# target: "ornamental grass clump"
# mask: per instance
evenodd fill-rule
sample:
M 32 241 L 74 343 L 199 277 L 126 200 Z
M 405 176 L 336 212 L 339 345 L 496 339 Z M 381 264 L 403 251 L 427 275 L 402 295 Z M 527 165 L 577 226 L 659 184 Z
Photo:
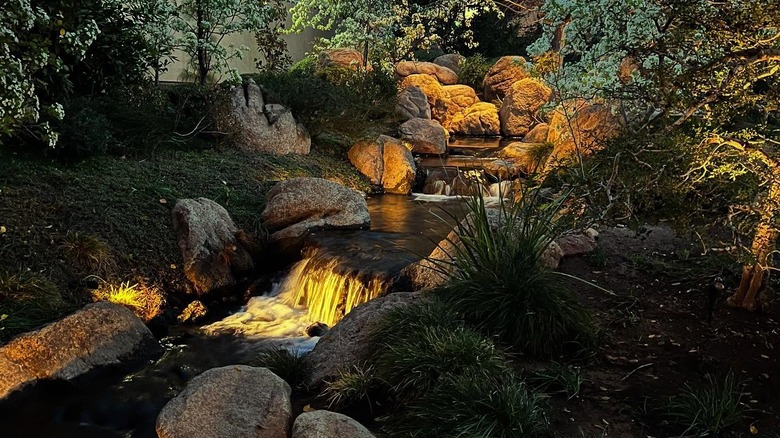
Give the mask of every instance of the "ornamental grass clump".
M 586 345 L 593 342 L 595 329 L 590 314 L 578 301 L 562 281 L 569 275 L 553 271 L 543 263 L 545 252 L 567 222 L 561 212 L 567 197 L 563 195 L 552 201 L 543 202 L 537 191 L 526 190 L 509 201 L 500 196 L 497 205 L 489 206 L 480 194 L 467 200 L 467 215 L 465 220 L 460 221 L 455 231 L 456 238 L 447 238 L 452 249 L 445 260 L 431 260 L 439 271 L 450 277 L 447 283 L 434 289 L 436 295 L 462 317 L 469 324 L 528 355 L 537 356 L 547 355 L 561 350 L 564 345 L 571 343 Z
M 466 326 L 454 311 L 438 299 L 431 299 L 390 312 L 373 337 L 379 346 L 377 353 L 373 359 L 376 377 L 388 387 L 390 393 L 400 402 L 422 397 L 435 386 L 440 377 L 446 375 L 477 374 L 493 375 L 510 373 L 510 366 L 503 351 L 491 340 Z
M 528 391 L 525 384 L 511 374 L 489 376 L 485 373 L 444 376 L 437 386 L 426 396 L 410 403 L 407 408 L 393 417 L 387 429 L 392 436 L 417 437 L 465 437 L 530 438 L 548 436 L 549 424 L 544 408 L 544 398 Z

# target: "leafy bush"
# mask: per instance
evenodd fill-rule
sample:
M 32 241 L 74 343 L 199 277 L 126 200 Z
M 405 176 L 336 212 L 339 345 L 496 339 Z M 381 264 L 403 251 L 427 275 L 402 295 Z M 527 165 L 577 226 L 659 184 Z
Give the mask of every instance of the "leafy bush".
M 711 376 L 707 376 L 707 386 L 694 389 L 687 385 L 685 390 L 679 395 L 670 399 L 668 406 L 668 417 L 671 423 L 684 430 L 680 436 L 693 437 L 699 437 L 716 436 L 738 422 L 742 417 L 744 407 L 741 401 L 742 396 L 739 388 L 739 384 L 732 373 L 728 373 L 720 382 Z
M 458 75 L 458 82 L 461 84 L 467 85 L 475 89 L 478 93 L 482 91 L 483 87 L 483 80 L 487 73 L 494 63 L 490 60 L 479 54 L 466 58 Z
M 260 353 L 254 361 L 253 365 L 267 368 L 286 382 L 294 389 L 298 389 L 302 387 L 307 370 L 303 357 L 285 348 L 276 348 Z
M 286 106 L 291 109 L 297 120 L 306 126 L 314 137 L 333 135 L 340 136 L 350 143 L 358 139 L 374 137 L 383 132 L 395 121 L 396 85 L 394 78 L 388 74 L 378 71 L 365 73 L 340 70 L 321 74 L 312 72 L 312 65 L 307 62 L 285 73 L 262 73 L 250 76 L 267 92 L 270 99 Z
M 525 191 L 512 203 L 501 198 L 498 207 L 488 208 L 481 194 L 467 200 L 468 219 L 460 221 L 456 229 L 457 239 L 449 241 L 455 249 L 450 261 L 431 260 L 442 269 L 452 273 L 448 283 L 433 290 L 439 297 L 461 315 L 467 322 L 530 355 L 548 354 L 561 349 L 563 345 L 570 342 L 589 343 L 593 341 L 594 325 L 588 312 L 562 282 L 563 276 L 543 265 L 543 255 L 564 224 L 559 214 L 566 197 L 562 196 L 546 205 L 542 203 L 537 191 Z
M 79 99 L 77 103 L 66 105 L 66 112 L 60 130 L 59 155 L 77 159 L 106 153 L 115 143 L 112 126 L 107 117 L 94 106 L 89 104 L 88 100 Z
M 548 420 L 543 408 L 542 398 L 529 392 L 524 384 L 511 374 L 504 376 L 482 373 L 473 375 L 467 374 L 444 377 L 434 390 L 424 397 L 409 404 L 407 409 L 395 416 L 387 429 L 394 436 L 419 437 L 471 437 L 530 438 L 546 436 L 549 428 Z

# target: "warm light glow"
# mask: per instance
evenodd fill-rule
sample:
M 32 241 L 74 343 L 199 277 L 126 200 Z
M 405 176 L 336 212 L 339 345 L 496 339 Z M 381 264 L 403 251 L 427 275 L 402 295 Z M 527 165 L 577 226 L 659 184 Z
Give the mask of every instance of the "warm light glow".
M 159 313 L 164 300 L 162 294 L 155 288 L 141 284 L 131 284 L 128 282 L 118 284 L 104 283 L 101 287 L 92 292 L 92 296 L 95 301 L 106 301 L 127 307 L 143 320 L 147 321 L 153 318 Z
M 385 284 L 382 279 L 371 275 L 364 275 L 354 272 L 343 272 L 338 259 L 320 259 L 315 256 L 302 260 L 296 264 L 280 288 L 280 297 L 294 307 L 305 307 L 311 322 L 322 322 L 331 326 L 357 306 L 380 296 L 384 292 Z

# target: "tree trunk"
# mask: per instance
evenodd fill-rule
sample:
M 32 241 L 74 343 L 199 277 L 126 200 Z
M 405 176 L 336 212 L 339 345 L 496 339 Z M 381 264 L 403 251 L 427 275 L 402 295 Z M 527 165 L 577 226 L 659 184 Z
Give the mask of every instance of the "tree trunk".
M 768 283 L 770 260 L 775 249 L 778 231 L 773 225 L 774 214 L 780 207 L 780 180 L 773 180 L 770 185 L 769 192 L 759 203 L 758 211 L 760 216 L 751 247 L 751 253 L 754 258 L 752 264 L 743 266 L 741 282 L 738 288 L 732 296 L 728 298 L 727 303 L 733 306 L 755 311 L 761 310 L 766 307 L 765 291 Z
M 204 17 L 204 12 L 202 6 L 202 2 L 199 0 L 196 2 L 197 50 L 198 72 L 198 81 L 201 86 L 207 85 L 206 84 L 208 73 L 208 69 L 207 54 L 205 46 L 205 39 L 206 37 L 203 23 Z

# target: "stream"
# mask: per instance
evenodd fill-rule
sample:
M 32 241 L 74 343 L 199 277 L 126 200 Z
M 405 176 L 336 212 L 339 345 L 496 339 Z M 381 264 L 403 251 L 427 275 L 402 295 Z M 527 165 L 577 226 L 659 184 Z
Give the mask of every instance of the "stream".
M 332 291 L 350 289 L 361 298 L 341 309 L 344 314 L 354 305 L 383 293 L 403 267 L 428 255 L 452 228 L 454 221 L 447 213 L 462 215 L 462 203 L 453 197 L 430 195 L 397 196 L 383 195 L 367 200 L 372 221 L 370 230 L 348 231 L 325 231 L 313 233 L 302 260 L 285 273 L 263 295 L 252 297 L 247 304 L 224 319 L 199 328 L 173 327 L 171 336 L 160 340 L 166 351 L 160 359 L 131 374 L 105 376 L 80 387 L 56 382 L 43 384 L 36 390 L 34 399 L 4 408 L 0 415 L 0 437 L 120 437 L 153 438 L 157 436 L 154 427 L 157 414 L 168 401 L 182 390 L 189 380 L 207 369 L 239 363 L 250 363 L 259 352 L 272 348 L 286 348 L 301 355 L 313 348 L 319 338 L 305 336 L 306 327 L 320 319 L 330 323 L 339 317 L 329 301 L 334 299 Z M 312 320 L 312 309 L 291 305 L 296 290 L 306 290 L 312 306 L 318 301 L 324 309 Z

